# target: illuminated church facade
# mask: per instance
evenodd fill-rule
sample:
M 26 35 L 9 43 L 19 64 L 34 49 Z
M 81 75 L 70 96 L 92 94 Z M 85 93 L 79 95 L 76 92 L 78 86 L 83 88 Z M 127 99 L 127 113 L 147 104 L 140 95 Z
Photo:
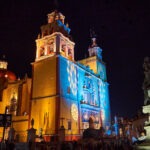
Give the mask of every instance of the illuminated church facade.
M 22 106 L 22 112 L 13 114 L 14 118 L 21 117 L 18 120 L 18 124 L 24 119 L 26 126 L 30 127 L 30 121 L 33 117 L 34 121 L 34 126 L 37 130 L 42 129 L 44 135 L 54 135 L 58 134 L 59 128 L 64 125 L 66 135 L 81 135 L 84 129 L 88 128 L 89 124 L 88 125 L 89 117 L 93 119 L 95 126 L 98 130 L 101 126 L 105 127 L 110 125 L 110 108 L 108 84 L 107 79 L 106 72 L 106 68 L 105 64 L 102 59 L 102 49 L 96 45 L 96 38 L 94 34 L 91 34 L 92 43 L 88 50 L 89 52 L 89 57 L 79 61 L 74 61 L 74 49 L 75 43 L 71 39 L 69 26 L 64 24 L 65 16 L 56 11 L 48 14 L 48 24 L 41 26 L 41 33 L 36 40 L 36 56 L 35 61 L 31 63 L 32 65 L 32 81 L 27 82 L 27 78 L 23 80 L 24 82 L 26 92 L 22 92 L 22 99 L 20 99 L 21 103 L 16 97 L 18 103 Z M 13 126 L 17 131 L 20 126 L 17 126 L 15 121 Z M 8 87 L 2 91 L 8 90 L 9 92 Z M 0 105 L 1 105 L 4 100 L 1 100 Z M 19 91 L 16 91 L 17 95 L 19 94 Z M 18 111 L 21 107 L 17 107 Z M 26 115 L 22 113 L 26 111 Z M 22 82 L 20 81 L 12 81 L 15 82 Z M 26 108 L 23 108 L 25 104 Z M 10 105 L 10 103 L 6 105 Z

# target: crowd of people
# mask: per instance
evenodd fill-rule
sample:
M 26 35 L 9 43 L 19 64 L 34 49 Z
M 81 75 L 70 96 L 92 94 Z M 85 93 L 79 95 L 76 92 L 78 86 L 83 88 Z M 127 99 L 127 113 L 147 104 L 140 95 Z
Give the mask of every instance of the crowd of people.
M 106 136 L 103 128 L 97 129 L 94 128 L 94 123 L 91 117 L 89 120 L 89 127 L 83 131 L 83 135 L 81 139 L 77 141 L 67 141 L 61 142 L 55 141 L 45 142 L 42 140 L 41 142 L 35 143 L 34 144 L 35 149 L 38 150 L 52 150 L 50 149 L 57 150 L 58 148 L 61 150 L 134 150 L 136 145 L 143 143 L 147 139 L 143 131 L 139 137 L 134 136 L 134 134 L 132 134 L 131 138 L 130 138 L 126 136 L 122 137 L 116 136 Z M 13 142 L 5 142 L 6 146 L 8 150 L 12 150 L 15 149 L 15 143 Z M 31 147 L 29 143 L 27 143 L 29 148 Z

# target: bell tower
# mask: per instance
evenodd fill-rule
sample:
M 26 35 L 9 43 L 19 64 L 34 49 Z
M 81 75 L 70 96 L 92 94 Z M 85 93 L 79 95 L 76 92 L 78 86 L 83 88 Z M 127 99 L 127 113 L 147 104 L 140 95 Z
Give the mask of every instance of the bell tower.
M 73 62 L 74 60 L 74 47 L 75 43 L 71 40 L 70 31 L 70 27 L 69 29 L 68 24 L 64 24 L 65 20 L 65 16 L 61 13 L 57 11 L 51 12 L 53 13 L 48 14 L 48 22 L 46 25 L 42 25 L 41 28 L 41 32 L 38 36 L 38 39 L 36 39 L 36 55 L 35 62 L 32 63 L 32 95 L 31 118 L 34 118 L 35 122 L 35 128 L 39 129 L 42 128 L 44 134 L 48 134 L 52 131 L 51 135 L 52 134 L 56 134 L 57 131 L 58 133 L 58 129 L 60 126 L 60 92 L 60 70 L 62 69 L 60 65 L 60 59 L 64 59 L 67 61 L 69 60 Z
M 107 80 L 106 73 L 106 68 L 105 64 L 102 59 L 102 49 L 97 45 L 96 40 L 96 36 L 95 32 L 91 30 L 90 32 L 91 42 L 92 42 L 88 49 L 89 55 L 89 57 L 85 59 L 79 61 L 79 63 L 80 63 L 87 67 L 87 69 L 99 77 L 103 80 L 105 81 Z
M 96 57 L 100 60 L 102 60 L 102 49 L 99 47 L 98 46 L 96 42 L 96 36 L 95 32 L 91 30 L 90 34 L 92 43 L 88 50 L 89 52 L 89 57 L 96 56 L 98 56 Z
M 36 46 L 37 48 L 36 53 L 36 57 L 35 61 L 43 60 L 43 59 L 54 56 L 58 54 L 59 54 L 68 59 L 72 61 L 74 61 L 74 47 L 75 43 L 71 41 L 71 36 L 69 35 L 70 31 L 70 29 L 68 26 L 68 24 L 64 25 L 65 18 L 66 17 L 59 12 L 55 11 L 49 14 L 48 15 L 48 24 L 41 26 L 41 36 L 39 33 L 38 38 L 36 41 Z

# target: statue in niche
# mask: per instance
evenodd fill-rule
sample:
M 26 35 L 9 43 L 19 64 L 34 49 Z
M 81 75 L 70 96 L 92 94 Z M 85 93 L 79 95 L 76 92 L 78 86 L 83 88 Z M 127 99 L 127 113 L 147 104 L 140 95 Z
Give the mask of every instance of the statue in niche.
M 54 39 L 50 39 L 49 41 L 48 39 L 47 46 L 47 54 L 50 55 L 48 54 L 53 54 L 54 52 Z
M 49 112 L 45 112 L 47 113 L 44 113 L 44 120 L 43 131 L 45 134 L 49 134 L 50 130 L 49 121 Z
M 15 93 L 13 93 L 13 97 L 12 97 L 10 102 L 10 106 L 9 110 L 10 108 L 10 113 L 14 115 L 16 115 L 17 107 L 17 99 L 15 97 Z
M 143 86 L 142 87 L 144 91 L 144 105 L 146 105 L 150 104 L 150 97 L 148 93 L 148 90 L 150 90 L 150 58 L 149 57 L 145 57 L 144 60 L 143 66 L 144 72 L 145 77 L 144 78 Z
M 40 47 L 40 56 L 44 56 L 44 50 L 45 52 L 44 48 L 45 47 Z

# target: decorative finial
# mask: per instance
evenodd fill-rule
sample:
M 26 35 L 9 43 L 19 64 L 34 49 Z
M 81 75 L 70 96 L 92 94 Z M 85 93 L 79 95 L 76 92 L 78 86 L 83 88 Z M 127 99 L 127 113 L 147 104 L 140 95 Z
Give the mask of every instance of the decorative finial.
M 93 47 L 97 46 L 96 39 L 97 36 L 94 30 L 92 29 L 90 29 L 90 36 L 92 40 L 92 47 Z
M 32 117 L 31 121 L 31 125 L 33 129 L 34 123 L 34 119 Z

